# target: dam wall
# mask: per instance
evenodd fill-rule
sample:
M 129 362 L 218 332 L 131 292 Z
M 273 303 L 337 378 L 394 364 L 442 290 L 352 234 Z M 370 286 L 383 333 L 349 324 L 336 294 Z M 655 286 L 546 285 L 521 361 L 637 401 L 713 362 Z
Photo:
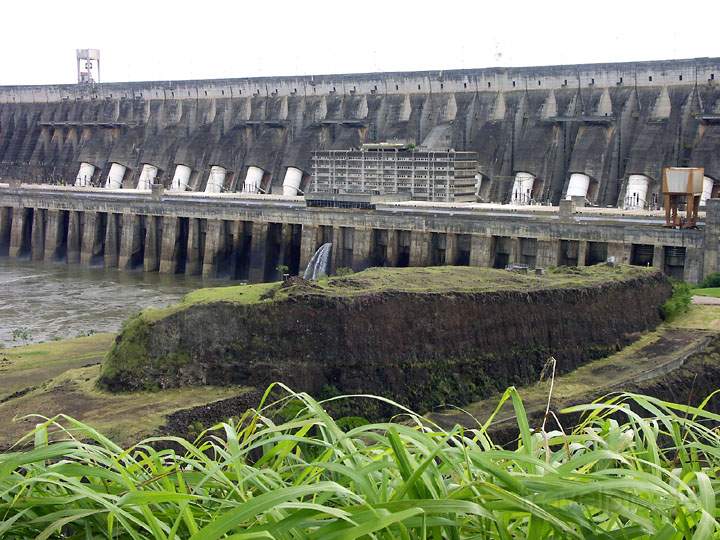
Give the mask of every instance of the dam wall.
M 515 174 L 527 173 L 533 176 L 532 199 L 556 204 L 567 194 L 572 174 L 584 175 L 587 199 L 601 206 L 622 206 L 630 174 L 648 177 L 647 205 L 656 200 L 663 166 L 703 166 L 708 180 L 720 184 L 720 58 L 538 67 L 177 81 L 0 87 L 0 178 L 72 184 L 82 168 L 90 184 L 102 186 L 110 174 L 125 188 L 134 188 L 151 170 L 155 180 L 169 187 L 177 176 L 193 191 L 206 190 L 212 168 L 223 173 L 215 179 L 221 191 L 240 191 L 249 173 L 264 193 L 281 193 L 286 173 L 302 171 L 301 188 L 308 186 L 313 150 L 351 148 L 367 142 L 402 140 L 433 148 L 451 148 L 478 153 L 481 176 L 477 194 L 486 202 L 509 202 Z
M 283 271 L 296 276 L 306 267 L 314 252 L 327 241 L 333 244 L 331 267 L 361 270 L 370 266 L 470 266 L 503 268 L 509 264 L 523 264 L 532 267 L 597 265 L 612 256 L 618 263 L 655 267 L 670 276 L 695 283 L 708 274 L 719 270 L 720 236 L 720 199 L 709 199 L 697 229 L 664 228 L 664 212 L 633 211 L 605 208 L 576 207 L 573 201 L 563 201 L 559 207 L 405 202 L 384 202 L 362 209 L 310 207 L 302 197 L 232 193 L 208 194 L 164 191 L 160 185 L 149 191 L 26 185 L 0 186 L 0 255 L 67 264 L 84 264 L 127 270 L 222 277 L 258 282 L 279 280 Z

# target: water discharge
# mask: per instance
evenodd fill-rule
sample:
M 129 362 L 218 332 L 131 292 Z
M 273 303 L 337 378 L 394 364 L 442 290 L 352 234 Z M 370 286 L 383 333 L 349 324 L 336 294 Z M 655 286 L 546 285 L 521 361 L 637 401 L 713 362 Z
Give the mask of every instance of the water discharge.
M 203 286 L 217 286 L 229 283 L 204 281 L 197 277 L 188 277 L 181 275 L 162 275 L 155 273 L 131 272 L 71 265 L 34 263 L 0 257 L 0 346 L 18 345 L 24 341 L 13 341 L 13 330 L 26 329 L 30 343 L 96 332 L 116 331 L 128 316 L 147 306 L 163 306 L 175 302 L 188 292 Z
M 307 280 L 316 280 L 324 276 L 329 275 L 330 269 L 330 258 L 332 250 L 332 243 L 325 243 L 317 250 L 310 260 L 303 276 Z

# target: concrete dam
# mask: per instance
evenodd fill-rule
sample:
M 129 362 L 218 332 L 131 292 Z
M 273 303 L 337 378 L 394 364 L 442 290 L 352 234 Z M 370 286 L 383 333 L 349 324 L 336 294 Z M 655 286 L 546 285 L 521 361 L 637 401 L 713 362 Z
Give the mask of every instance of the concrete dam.
M 650 62 L 421 72 L 185 81 L 0 87 L 0 183 L 0 254 L 156 271 L 225 275 L 259 281 L 277 278 L 280 264 L 297 274 L 323 242 L 333 242 L 333 266 L 360 268 L 371 265 L 467 264 L 498 267 L 514 262 L 536 266 L 593 264 L 614 255 L 619 261 L 662 268 L 666 273 L 695 282 L 717 268 L 718 220 L 714 198 L 720 188 L 720 58 Z M 477 203 L 380 202 L 361 208 L 311 208 L 301 196 L 310 184 L 313 151 L 353 148 L 380 141 L 406 141 L 422 147 L 476 152 L 478 160 Z M 703 167 L 705 176 L 699 229 L 674 230 L 662 227 L 660 174 L 665 166 Z M 583 207 L 564 199 L 582 197 L 593 207 Z

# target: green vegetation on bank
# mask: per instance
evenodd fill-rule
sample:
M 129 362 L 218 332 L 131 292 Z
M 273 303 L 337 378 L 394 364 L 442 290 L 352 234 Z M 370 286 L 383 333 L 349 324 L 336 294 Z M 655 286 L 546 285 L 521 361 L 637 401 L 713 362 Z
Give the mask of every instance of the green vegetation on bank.
M 360 295 L 385 292 L 447 294 L 455 292 L 475 293 L 536 290 L 594 286 L 598 284 L 644 276 L 655 271 L 651 268 L 623 265 L 614 266 L 596 265 L 585 267 L 564 267 L 550 268 L 544 275 L 525 274 L 481 267 L 457 266 L 402 268 L 370 268 L 361 272 L 325 278 L 317 281 L 292 280 L 289 284 L 268 283 L 199 289 L 188 294 L 178 303 L 165 308 L 149 308 L 142 311 L 142 318 L 147 321 L 154 321 L 197 304 L 219 302 L 229 302 L 245 305 L 267 302 L 274 302 L 304 296 L 350 297 Z
M 689 284 L 681 281 L 677 281 L 672 283 L 672 295 L 661 307 L 661 313 L 664 320 L 671 321 L 681 315 L 688 311 L 692 301 L 693 289 Z
M 34 441 L 34 449 L 0 455 L 0 536 L 6 539 L 44 538 L 171 539 L 344 539 L 365 538 L 388 539 L 592 539 L 709 539 L 720 532 L 717 506 L 720 435 L 714 428 L 720 417 L 705 410 L 628 393 L 574 408 L 586 414 L 578 427 L 563 433 L 550 418 L 531 426 L 518 393 L 511 387 L 500 400 L 511 402 L 516 414 L 519 440 L 502 448 L 493 442 L 487 430 L 493 419 L 472 429 L 453 428 L 448 431 L 398 406 L 399 421 L 343 429 L 308 395 L 291 393 L 275 403 L 264 402 L 234 423 L 218 425 L 195 442 L 174 438 L 150 439 L 126 450 L 97 432 L 67 417 L 58 417 L 37 427 L 25 440 Z M 290 401 L 301 404 L 295 417 L 278 421 L 277 412 Z M 48 442 L 51 433 L 65 440 Z

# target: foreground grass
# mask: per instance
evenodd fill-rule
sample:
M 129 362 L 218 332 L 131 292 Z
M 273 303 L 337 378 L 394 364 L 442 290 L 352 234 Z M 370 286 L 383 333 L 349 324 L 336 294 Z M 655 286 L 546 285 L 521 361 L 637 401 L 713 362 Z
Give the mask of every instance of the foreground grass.
M 529 425 L 518 393 L 510 388 L 500 401 L 510 401 L 516 412 L 520 440 L 505 449 L 493 444 L 483 424 L 474 429 L 443 429 L 399 407 L 402 422 L 381 423 L 344 430 L 309 395 L 291 394 L 273 405 L 265 402 L 233 423 L 218 425 L 194 443 L 177 438 L 149 439 L 128 449 L 120 448 L 95 430 L 62 416 L 41 424 L 28 437 L 35 442 L 35 449 L 0 456 L 0 538 L 107 538 L 201 539 L 392 538 L 475 539 L 635 538 L 660 539 L 709 538 L 718 533 L 717 508 L 720 435 L 713 429 L 720 417 L 704 410 L 628 393 L 574 408 L 585 413 L 584 421 L 569 434 Z M 279 408 L 299 411 L 295 416 L 278 414 Z M 65 441 L 47 442 L 60 431 Z

